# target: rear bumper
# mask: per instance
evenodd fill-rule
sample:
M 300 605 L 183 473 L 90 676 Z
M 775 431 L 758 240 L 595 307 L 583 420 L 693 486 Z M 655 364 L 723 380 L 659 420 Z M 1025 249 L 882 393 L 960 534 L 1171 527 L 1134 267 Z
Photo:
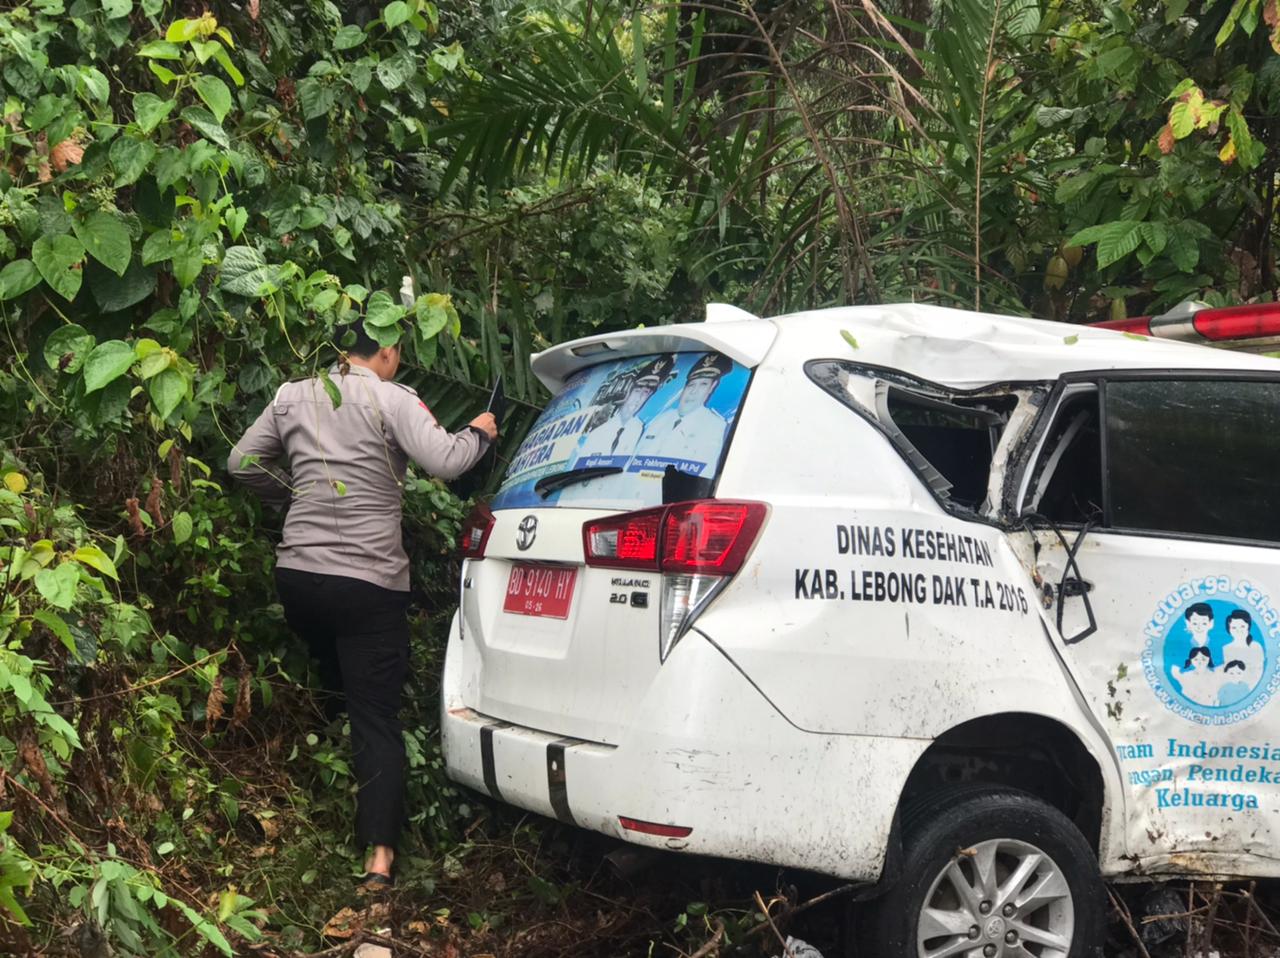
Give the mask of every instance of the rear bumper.
M 792 726 L 713 645 L 695 632 L 685 637 L 657 675 L 625 737 L 614 747 L 509 724 L 474 711 L 465 704 L 463 690 L 480 676 L 464 676 L 464 653 L 454 620 L 445 668 L 441 724 L 449 777 L 507 803 L 640 845 L 813 870 L 852 880 L 873 881 L 880 875 L 898 795 L 913 765 L 929 743 L 923 740 L 809 733 Z M 618 816 L 693 829 L 686 838 L 666 838 L 622 829 Z

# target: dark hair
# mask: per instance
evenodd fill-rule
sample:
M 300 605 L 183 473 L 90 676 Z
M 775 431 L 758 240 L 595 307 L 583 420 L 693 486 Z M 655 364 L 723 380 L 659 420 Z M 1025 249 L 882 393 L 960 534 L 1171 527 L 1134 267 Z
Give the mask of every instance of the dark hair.
M 1213 669 L 1214 665 L 1212 655 L 1208 648 L 1202 647 L 1192 649 L 1182 668 L 1189 669 L 1196 656 L 1203 656 L 1207 659 L 1209 668 Z
M 1240 620 L 1251 626 L 1252 622 L 1251 615 L 1246 611 L 1240 609 L 1236 609 L 1228 615 L 1227 620 L 1228 628 L 1233 621 Z
M 1241 660 L 1236 659 L 1228 662 L 1224 667 L 1224 672 L 1228 672 L 1232 670 L 1233 667 L 1237 667 L 1243 671 L 1247 669 L 1245 663 Z
M 1184 618 L 1187 622 L 1192 615 L 1201 615 L 1213 620 L 1214 616 L 1212 609 L 1207 603 L 1199 602 L 1190 606 L 1184 614 Z
M 336 331 L 335 342 L 341 352 L 363 359 L 369 359 L 375 355 L 381 347 L 365 330 L 363 320 L 359 320 L 340 327 Z

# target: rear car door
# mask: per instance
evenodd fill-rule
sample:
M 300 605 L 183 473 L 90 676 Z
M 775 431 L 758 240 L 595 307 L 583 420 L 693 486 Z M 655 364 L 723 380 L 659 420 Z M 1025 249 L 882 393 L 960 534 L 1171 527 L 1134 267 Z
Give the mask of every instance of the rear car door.
M 529 728 L 613 746 L 620 741 L 665 656 L 660 643 L 694 611 L 700 595 L 679 593 L 680 577 L 659 574 L 642 554 L 647 542 L 623 530 L 613 532 L 614 568 L 586 564 L 584 552 L 584 523 L 601 517 L 659 506 L 665 502 L 705 499 L 712 494 L 750 378 L 750 369 L 721 352 L 704 349 L 626 355 L 580 369 L 569 376 L 517 451 L 485 522 L 484 541 L 464 570 L 460 629 L 472 684 L 464 692 L 465 705 L 483 715 Z
M 1280 520 L 1274 497 L 1280 470 L 1280 382 L 1274 377 L 1217 373 L 1120 372 L 1075 377 L 1061 384 L 1040 430 L 1018 493 L 1017 511 L 1029 531 L 1016 534 L 1043 580 L 1051 635 L 1097 720 L 1112 740 L 1124 781 L 1129 852 L 1149 870 L 1265 874 L 1280 872 L 1280 705 L 1275 701 L 1280 676 Z

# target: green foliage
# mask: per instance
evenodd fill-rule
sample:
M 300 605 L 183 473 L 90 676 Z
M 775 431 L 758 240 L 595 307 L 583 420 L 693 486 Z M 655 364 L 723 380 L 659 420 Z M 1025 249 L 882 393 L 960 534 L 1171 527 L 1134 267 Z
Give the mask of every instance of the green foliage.
M 160 0 L 38 0 L 0 11 L 0 337 L 11 360 L 0 372 L 0 569 L 0 759 L 10 774 L 0 814 L 0 918 L 29 926 L 17 950 L 46 948 L 60 925 L 81 924 L 128 954 L 189 955 L 197 940 L 224 954 L 258 938 L 269 917 L 252 899 L 305 893 L 318 862 L 291 859 L 275 872 L 252 855 L 276 852 L 266 827 L 289 829 L 278 840 L 307 846 L 307 836 L 326 836 L 344 866 L 352 784 L 345 740 L 338 729 L 308 729 L 308 666 L 273 604 L 270 554 L 280 521 L 215 473 L 234 439 L 286 378 L 316 373 L 332 361 L 346 324 L 358 322 L 383 344 L 402 343 L 409 374 L 446 427 L 474 416 L 493 372 L 508 365 L 509 340 L 499 334 L 480 361 L 477 317 L 462 313 L 445 276 L 428 276 L 422 265 L 431 237 L 409 217 L 421 192 L 409 171 L 422 165 L 444 80 L 468 70 L 460 43 L 444 35 L 436 7 L 422 0 L 344 11 L 333 5 L 215 5 L 198 16 Z M 407 511 L 419 573 L 448 596 L 451 548 L 464 508 L 438 481 L 410 478 Z M 445 840 L 460 815 L 434 740 L 434 709 L 423 705 L 410 733 L 416 833 L 428 842 Z M 300 791 L 290 799 L 267 780 L 275 762 L 288 771 Z M 514 399 L 534 400 L 539 388 L 520 364 Z M 304 936 L 324 921 L 316 902 L 301 909 Z M 169 855 L 189 863 L 181 877 L 162 866 Z
M 1274 8 L 1253 0 L 1211 4 L 1193 18 L 1182 1 L 1155 4 L 1013 0 L 935 0 L 928 24 L 889 19 L 872 5 L 836 4 L 831 15 L 794 11 L 782 20 L 761 19 L 749 8 L 693 14 L 678 5 L 658 5 L 639 17 L 613 6 L 529 16 L 509 30 L 476 80 L 462 85 L 441 132 L 455 150 L 444 181 L 466 174 L 469 189 L 490 192 L 555 169 L 561 188 L 593 182 L 603 168 L 637 174 L 663 194 L 663 207 L 684 212 L 679 260 L 698 267 L 667 292 L 725 293 L 761 312 L 862 300 L 933 300 L 1081 320 L 1107 318 L 1109 301 L 1159 311 L 1191 295 L 1222 303 L 1248 299 L 1275 287 L 1270 142 L 1279 104 L 1280 62 L 1259 24 L 1276 31 Z M 1082 265 L 1073 244 L 1100 245 Z

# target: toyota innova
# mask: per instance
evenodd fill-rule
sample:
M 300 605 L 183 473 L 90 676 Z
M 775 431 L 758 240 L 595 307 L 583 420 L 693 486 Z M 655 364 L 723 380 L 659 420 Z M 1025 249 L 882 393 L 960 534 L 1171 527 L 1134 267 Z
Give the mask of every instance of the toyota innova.
M 1280 478 L 1280 363 L 1264 358 L 1124 333 L 917 305 L 839 308 L 759 320 L 731 307 L 710 307 L 707 322 L 592 336 L 537 354 L 532 368 L 554 396 L 512 460 L 500 491 L 464 525 L 461 606 L 453 622 L 443 680 L 443 740 L 449 775 L 495 799 L 641 845 L 808 869 L 864 884 L 873 906 L 864 926 L 877 958 L 962 956 L 1058 958 L 1097 954 L 1104 925 L 1104 877 L 1280 875 L 1280 570 L 1280 513 L 1271 498 Z

